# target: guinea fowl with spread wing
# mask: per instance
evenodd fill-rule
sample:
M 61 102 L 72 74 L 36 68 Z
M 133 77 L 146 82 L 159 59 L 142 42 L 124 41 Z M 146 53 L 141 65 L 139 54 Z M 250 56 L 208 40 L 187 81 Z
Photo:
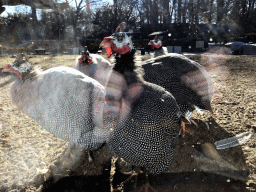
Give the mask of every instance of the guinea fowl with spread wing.
M 156 57 L 145 61 L 141 64 L 144 71 L 144 79 L 149 82 L 154 83 L 163 87 L 172 94 L 175 98 L 182 112 L 188 119 L 190 121 L 192 120 L 190 115 L 193 110 L 198 109 L 203 109 L 212 112 L 211 102 L 213 95 L 213 83 L 210 76 L 203 66 L 196 62 L 191 60 L 184 56 L 180 54 L 172 53 L 167 53 L 163 49 L 161 41 L 159 38 L 156 38 L 148 44 L 151 45 L 155 53 Z
M 10 90 L 13 102 L 24 113 L 35 120 L 40 126 L 56 136 L 57 137 L 73 143 L 82 148 L 92 150 L 97 149 L 106 141 L 107 133 L 103 127 L 103 110 L 105 99 L 105 89 L 100 83 L 95 80 L 72 68 L 66 67 L 57 67 L 51 68 L 45 71 L 35 68 L 24 54 L 19 54 L 14 63 L 7 65 L 3 70 L 3 72 L 12 72 L 18 76 Z

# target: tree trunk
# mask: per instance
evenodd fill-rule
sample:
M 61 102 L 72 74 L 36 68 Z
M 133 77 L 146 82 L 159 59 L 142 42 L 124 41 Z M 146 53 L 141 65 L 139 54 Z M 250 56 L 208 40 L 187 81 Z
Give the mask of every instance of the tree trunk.
M 186 12 L 187 8 L 187 0 L 185 0 L 183 9 L 182 14 L 182 22 L 185 23 L 186 23 L 186 16 L 187 10 Z
M 215 0 L 210 0 L 210 8 L 208 18 L 208 22 L 210 25 L 212 21 L 213 7 L 213 1 Z
M 200 2 L 201 1 L 197 0 L 196 10 L 194 15 L 195 17 L 195 24 L 197 25 L 199 22 L 199 13 L 200 9 L 199 11 L 200 7 Z
M 190 0 L 189 3 L 189 23 L 192 24 L 194 23 L 194 13 L 193 0 Z
M 181 0 L 178 0 L 178 15 L 177 22 L 180 23 L 181 23 Z
M 172 23 L 173 15 L 175 9 L 176 1 L 177 0 L 173 0 L 173 2 L 171 12 L 170 19 L 170 23 Z M 175 23 L 175 20 L 174 21 Z
M 169 0 L 162 0 L 163 8 L 163 24 L 168 26 L 169 29 L 170 23 L 170 15 L 169 4 Z
M 111 28 L 115 29 L 116 28 L 118 24 L 117 23 L 117 0 L 113 0 L 114 2 L 114 18 L 113 27 Z M 113 30 L 112 32 L 114 32 Z
M 152 13 L 152 21 L 153 27 L 155 31 L 158 30 L 158 7 L 157 0 L 153 0 Z
M 145 4 L 146 10 L 146 14 L 147 24 L 151 23 L 150 22 L 149 11 L 150 9 L 149 4 L 149 0 L 146 0 L 146 6 Z
M 224 0 L 217 0 L 217 20 L 216 22 L 218 26 L 219 31 L 218 38 L 218 42 L 223 42 L 224 40 L 222 25 L 223 14 L 224 8 L 223 10 L 224 4 Z
M 217 0 L 217 24 L 220 25 L 222 21 L 223 17 L 223 13 L 224 9 L 223 11 L 224 4 L 224 0 Z
M 32 22 L 32 26 L 33 30 L 31 30 L 35 32 L 32 33 L 32 39 L 37 39 L 38 38 L 38 34 L 39 30 L 38 32 L 37 21 L 38 23 L 36 12 L 36 8 L 33 6 L 31 6 L 32 14 L 31 12 Z

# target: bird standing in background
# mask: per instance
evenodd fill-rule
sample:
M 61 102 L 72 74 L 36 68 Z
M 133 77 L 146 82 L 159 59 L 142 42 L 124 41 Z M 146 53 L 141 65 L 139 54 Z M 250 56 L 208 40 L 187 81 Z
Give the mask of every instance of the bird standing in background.
M 111 63 L 101 56 L 97 54 L 91 54 L 87 49 L 87 47 L 85 47 L 85 49 L 82 53 L 82 55 L 77 58 L 76 61 L 74 68 L 80 71 L 86 75 L 96 80 L 102 84 L 104 86 L 105 86 L 108 80 L 112 67 Z
M 164 38 L 160 35 L 162 35 L 162 32 L 155 32 L 149 35 L 155 35 L 154 39 L 149 42 L 148 45 L 150 45 L 153 50 L 153 55 L 152 53 L 153 58 L 157 57 L 158 56 L 165 55 L 163 54 L 168 54 L 167 48 L 165 47 L 163 47 L 162 38 Z
M 107 136 L 107 132 L 103 127 L 103 110 L 105 99 L 105 89 L 100 83 L 93 79 L 74 69 L 66 67 L 57 67 L 51 68 L 45 71 L 35 68 L 24 54 L 19 54 L 14 63 L 7 65 L 3 70 L 3 72 L 11 72 L 19 76 L 11 87 L 11 94 L 13 102 L 23 112 L 28 116 L 34 119 L 41 127 L 57 137 L 65 140 L 85 149 L 92 150 L 99 149 L 106 140 Z

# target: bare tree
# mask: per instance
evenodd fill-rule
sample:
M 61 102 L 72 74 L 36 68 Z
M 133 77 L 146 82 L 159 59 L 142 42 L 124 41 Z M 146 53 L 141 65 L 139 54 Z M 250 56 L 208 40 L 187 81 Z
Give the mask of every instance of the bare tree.
M 119 25 L 116 23 L 118 22 L 117 19 L 117 0 L 113 0 L 114 6 L 114 23 L 113 21 L 114 26 L 115 26 Z
M 189 23 L 192 24 L 194 23 L 194 5 L 193 0 L 189 0 Z
M 171 18 L 170 20 L 171 24 L 173 19 L 175 12 L 174 14 L 176 7 L 176 0 L 172 0 L 172 6 L 170 7 L 172 7 L 170 11 L 170 18 Z M 174 18 L 174 23 L 176 21 Z
M 182 7 L 181 2 L 182 4 L 181 0 L 178 0 L 178 8 L 177 13 L 178 11 L 177 23 L 181 23 L 181 9 L 182 11 L 181 5 Z
M 187 21 L 187 0 L 185 0 L 184 3 L 184 5 L 182 11 L 182 23 L 186 23 Z
M 216 21 L 218 25 L 220 25 L 223 18 L 223 12 L 224 4 L 224 0 L 217 0 L 217 21 Z
M 213 4 L 214 0 L 207 0 L 205 5 L 204 7 L 205 19 L 206 17 L 205 22 L 210 24 L 211 22 L 212 24 L 213 12 L 214 12 L 213 8 Z
M 80 20 L 82 15 L 82 11 L 86 6 L 86 4 L 84 0 L 69 0 L 71 1 L 66 0 L 67 3 L 74 5 L 74 8 L 70 7 L 69 12 L 69 23 L 72 25 L 74 34 L 73 37 L 74 46 L 78 46 L 78 42 L 76 38 L 77 36 L 78 38 L 78 30 L 77 26 Z

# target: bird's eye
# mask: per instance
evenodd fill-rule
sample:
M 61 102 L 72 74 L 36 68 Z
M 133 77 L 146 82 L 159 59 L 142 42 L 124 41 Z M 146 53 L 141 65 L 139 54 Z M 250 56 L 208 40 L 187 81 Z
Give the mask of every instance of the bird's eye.
M 125 37 L 126 36 L 122 33 L 118 33 L 116 34 L 117 38 L 116 36 L 117 41 L 121 43 L 124 39 Z
M 123 37 L 121 36 L 120 36 L 117 38 L 118 42 L 122 42 L 123 41 Z

